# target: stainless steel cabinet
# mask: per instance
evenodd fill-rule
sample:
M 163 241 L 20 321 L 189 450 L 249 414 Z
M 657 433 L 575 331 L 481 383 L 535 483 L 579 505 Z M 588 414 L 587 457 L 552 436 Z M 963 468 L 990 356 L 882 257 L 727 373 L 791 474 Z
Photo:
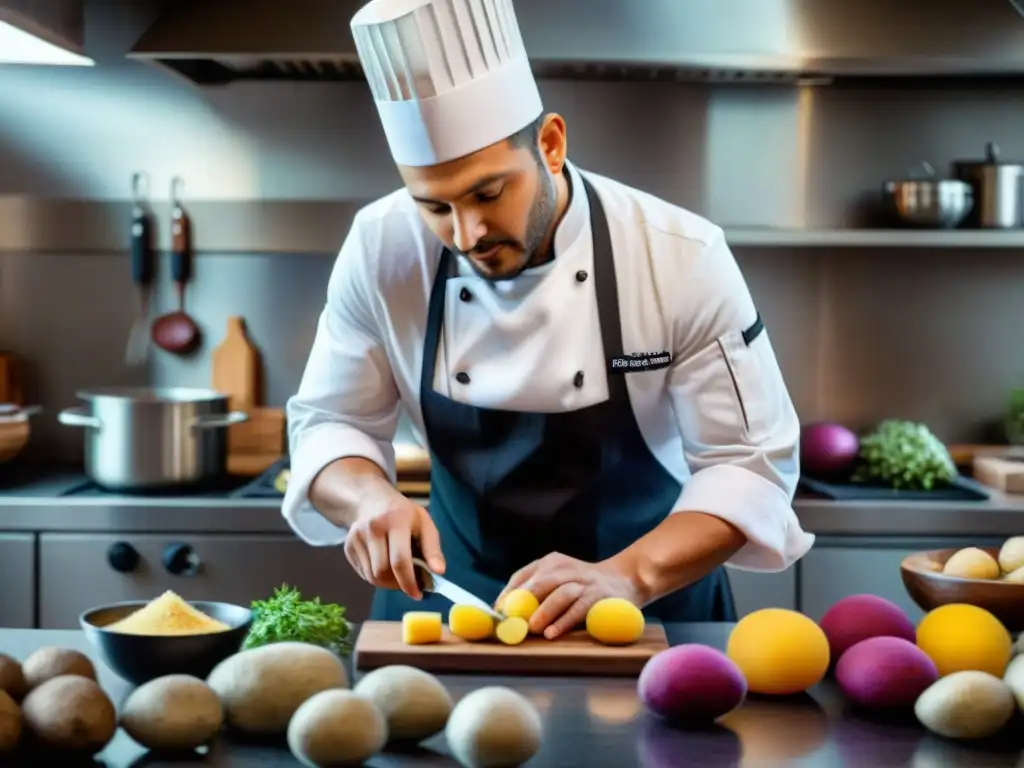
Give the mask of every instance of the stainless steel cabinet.
M 18 534 L 0 533 L 0 582 L 3 586 L 4 595 L 0 600 L 0 627 L 9 628 L 33 628 L 35 624 L 34 609 L 36 591 L 35 570 L 35 536 L 31 534 Z
M 317 548 L 289 535 L 193 534 L 45 534 L 40 535 L 38 584 L 40 628 L 76 628 L 80 613 L 96 605 L 129 600 L 150 600 L 169 589 L 190 600 L 214 600 L 246 605 L 269 596 L 283 582 L 297 587 L 304 595 L 343 605 L 350 620 L 361 621 L 368 617 L 373 590 L 352 571 L 340 547 Z
M 785 571 L 777 573 L 767 573 L 744 571 L 731 568 L 727 569 L 739 618 L 761 608 L 784 608 L 793 610 L 797 608 L 797 565 Z
M 801 610 L 814 620 L 820 620 L 826 611 L 840 599 L 855 594 L 870 593 L 890 600 L 902 608 L 913 621 L 917 621 L 925 614 L 912 600 L 904 587 L 900 572 L 900 563 L 909 554 L 922 550 L 976 546 L 1000 546 L 1004 539 L 987 539 L 979 537 L 969 539 L 953 538 L 931 539 L 901 539 L 890 542 L 875 540 L 856 541 L 833 545 L 819 539 L 814 548 L 801 560 L 800 599 Z

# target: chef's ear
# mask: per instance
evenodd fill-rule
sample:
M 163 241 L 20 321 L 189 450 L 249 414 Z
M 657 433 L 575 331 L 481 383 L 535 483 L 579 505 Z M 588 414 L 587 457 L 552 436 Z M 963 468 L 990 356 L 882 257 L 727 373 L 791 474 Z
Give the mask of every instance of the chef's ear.
M 567 145 L 566 126 L 564 118 L 556 113 L 550 113 L 544 116 L 538 135 L 539 150 L 544 163 L 554 175 L 562 172 L 565 162 Z

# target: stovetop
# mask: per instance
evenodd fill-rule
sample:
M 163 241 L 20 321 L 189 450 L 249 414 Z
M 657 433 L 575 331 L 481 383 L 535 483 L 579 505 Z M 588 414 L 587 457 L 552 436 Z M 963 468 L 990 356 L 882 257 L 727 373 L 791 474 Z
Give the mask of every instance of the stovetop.
M 155 493 L 130 493 L 109 491 L 93 483 L 79 467 L 36 462 L 12 462 L 0 465 L 0 495 L 13 495 L 55 498 L 76 497 L 89 497 L 136 496 L 142 498 L 149 496 L 206 498 L 275 499 L 283 498 L 283 494 L 274 487 L 274 482 L 279 473 L 290 466 L 289 459 L 285 456 L 256 477 L 229 476 L 221 483 L 194 488 Z

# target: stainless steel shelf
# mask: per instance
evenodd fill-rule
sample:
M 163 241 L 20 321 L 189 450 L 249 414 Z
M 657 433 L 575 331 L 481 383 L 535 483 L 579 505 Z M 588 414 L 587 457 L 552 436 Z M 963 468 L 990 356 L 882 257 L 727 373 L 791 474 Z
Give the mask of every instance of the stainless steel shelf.
M 837 248 L 928 248 L 1001 249 L 1024 248 L 1024 230 L 921 230 L 887 229 L 821 229 L 817 230 L 725 227 L 727 239 L 732 247 L 783 247 L 806 248 L 824 247 Z
M 353 200 L 201 200 L 184 203 L 193 223 L 194 249 L 200 253 L 281 254 L 322 254 L 331 258 L 337 254 L 357 210 L 368 201 Z M 55 253 L 78 254 L 127 251 L 130 239 L 131 203 L 125 200 L 77 200 L 0 196 L 0 253 Z M 728 241 L 733 248 L 743 248 L 1002 249 L 1024 248 L 1024 230 L 810 229 L 725 227 Z M 166 252 L 170 246 L 170 206 L 165 200 L 153 203 L 155 248 Z

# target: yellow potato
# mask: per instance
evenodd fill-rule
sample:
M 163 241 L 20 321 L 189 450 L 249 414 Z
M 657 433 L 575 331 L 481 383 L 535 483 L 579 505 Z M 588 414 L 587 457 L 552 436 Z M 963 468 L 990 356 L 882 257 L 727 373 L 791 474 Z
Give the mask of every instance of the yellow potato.
M 427 644 L 440 642 L 442 635 L 442 615 L 438 612 L 410 611 L 403 614 L 402 625 L 402 635 L 404 644 Z
M 529 626 L 527 620 L 521 617 L 515 616 L 511 616 L 501 621 L 495 628 L 495 633 L 499 641 L 507 645 L 518 645 L 524 641 L 529 632 Z
M 520 617 L 528 622 L 533 614 L 539 607 L 539 601 L 532 593 L 524 589 L 513 589 L 504 597 L 498 610 L 507 617 Z
M 607 645 L 626 645 L 634 643 L 642 636 L 645 626 L 645 619 L 640 609 L 627 600 L 620 598 L 606 598 L 597 602 L 587 613 L 586 622 L 587 632 L 597 641 Z
M 1003 572 L 1008 574 L 1018 570 L 1024 567 L 1024 536 L 1015 536 L 1006 540 L 999 551 L 998 561 Z
M 945 575 L 969 579 L 990 580 L 999 578 L 1001 574 L 1000 566 L 996 559 L 983 550 L 975 547 L 968 547 L 955 552 L 946 562 L 943 571 Z
M 465 640 L 472 641 L 481 641 L 490 638 L 494 632 L 495 623 L 493 617 L 478 607 L 470 605 L 453 605 L 449 612 L 448 624 L 452 634 Z
M 1024 584 L 1024 565 L 1015 570 L 1004 575 L 1002 579 L 1005 582 L 1016 584 Z

